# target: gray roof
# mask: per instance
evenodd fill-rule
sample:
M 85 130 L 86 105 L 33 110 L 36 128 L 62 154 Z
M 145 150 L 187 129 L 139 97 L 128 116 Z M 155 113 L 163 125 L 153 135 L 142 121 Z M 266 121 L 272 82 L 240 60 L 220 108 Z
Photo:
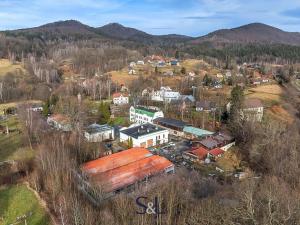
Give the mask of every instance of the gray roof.
M 146 123 L 148 124 L 145 124 L 130 128 L 123 130 L 120 131 L 120 133 L 123 133 L 127 135 L 136 139 L 142 136 L 155 133 L 161 131 L 166 130 L 166 129 L 156 126 L 152 124 Z
M 199 142 L 205 147 L 209 149 L 211 149 L 217 147 L 219 144 L 219 142 L 211 137 L 206 138 L 208 139 L 204 139 Z
M 187 124 L 186 122 L 179 120 L 168 118 L 159 117 L 159 118 L 154 119 L 153 122 L 162 126 L 170 128 L 174 128 L 183 129 Z
M 201 101 L 197 101 L 196 104 L 196 108 L 203 108 L 205 110 L 210 110 L 216 108 L 216 104 L 215 103 L 208 100 L 199 100 Z
M 87 133 L 91 134 L 99 133 L 107 131 L 114 129 L 112 127 L 106 124 L 102 125 L 100 125 L 95 123 L 87 127 L 86 132 L 89 132 Z

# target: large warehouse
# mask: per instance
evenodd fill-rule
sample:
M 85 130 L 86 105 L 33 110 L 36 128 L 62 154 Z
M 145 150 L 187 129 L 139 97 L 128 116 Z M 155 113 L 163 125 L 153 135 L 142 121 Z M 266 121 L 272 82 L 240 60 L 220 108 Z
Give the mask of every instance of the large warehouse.
M 85 163 L 82 167 L 82 172 L 88 177 L 90 182 L 97 184 L 102 188 L 104 192 L 113 192 L 121 190 L 138 182 L 151 177 L 155 175 L 166 173 L 174 173 L 174 165 L 170 161 L 165 158 L 160 156 L 154 155 L 146 149 L 142 148 L 132 148 L 127 150 L 107 156 Z

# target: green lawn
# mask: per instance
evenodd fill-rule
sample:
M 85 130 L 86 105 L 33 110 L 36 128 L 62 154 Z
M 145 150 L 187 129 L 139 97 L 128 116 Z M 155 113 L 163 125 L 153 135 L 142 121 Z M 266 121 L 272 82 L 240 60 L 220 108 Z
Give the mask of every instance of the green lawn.
M 50 224 L 48 216 L 45 211 L 39 203 L 38 200 L 32 191 L 31 191 L 24 185 L 16 185 L 4 189 L 0 189 L 0 225 L 7 225 L 16 222 L 16 218 L 22 216 L 26 214 L 31 214 L 27 220 L 27 224 L 34 225 L 45 225 Z M 19 224 L 25 224 L 21 220 Z
M 27 147 L 23 147 L 22 144 L 22 136 L 23 135 L 18 132 L 13 132 L 9 134 L 10 135 L 0 133 L 0 162 L 2 161 L 11 160 L 15 160 L 27 158 L 30 158 L 34 156 L 34 152 Z M 9 129 L 19 129 L 21 128 L 17 117 L 13 116 L 14 117 L 10 117 L 7 121 L 1 121 L 0 124 L 1 125 L 5 127 L 8 125 Z

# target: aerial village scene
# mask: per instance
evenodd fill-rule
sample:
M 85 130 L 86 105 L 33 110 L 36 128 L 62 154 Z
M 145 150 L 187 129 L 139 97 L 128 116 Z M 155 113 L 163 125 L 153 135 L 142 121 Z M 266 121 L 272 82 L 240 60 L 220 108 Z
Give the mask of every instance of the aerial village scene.
M 296 35 L 262 24 L 251 24 L 214 34 L 198 38 L 169 35 L 155 36 L 114 23 L 95 29 L 74 20 L 66 20 L 22 30 L 0 32 L 0 225 L 26 224 L 37 225 L 177 225 L 295 225 L 300 224 L 300 149 L 300 48 L 290 44 L 295 39 L 288 39 L 288 45 L 259 43 L 237 44 L 227 41 L 222 48 L 216 37 L 226 31 L 235 38 L 237 33 L 243 35 L 266 29 L 265 35 L 272 31 L 281 35 Z

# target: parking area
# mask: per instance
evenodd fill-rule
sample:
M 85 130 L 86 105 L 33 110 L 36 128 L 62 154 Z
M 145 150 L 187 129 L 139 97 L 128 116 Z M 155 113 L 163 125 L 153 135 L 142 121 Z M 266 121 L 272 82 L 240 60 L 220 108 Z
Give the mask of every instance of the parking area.
M 183 138 L 172 136 L 170 136 L 170 142 L 168 143 L 155 148 L 149 148 L 149 150 L 155 154 L 162 156 L 163 156 L 168 159 L 172 162 L 177 166 L 181 166 L 187 164 L 183 162 L 182 153 L 190 149 L 191 145 L 189 140 Z

